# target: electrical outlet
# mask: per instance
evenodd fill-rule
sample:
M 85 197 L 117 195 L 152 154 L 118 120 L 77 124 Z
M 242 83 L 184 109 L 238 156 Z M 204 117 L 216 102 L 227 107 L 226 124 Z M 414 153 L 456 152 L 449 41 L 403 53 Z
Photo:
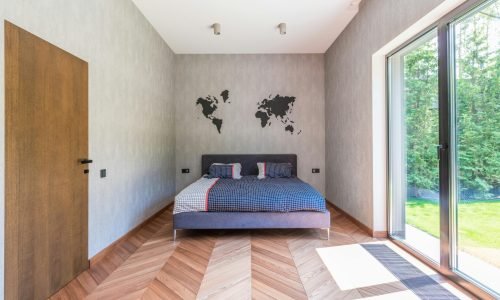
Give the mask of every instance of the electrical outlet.
M 107 172 L 106 169 L 101 169 L 100 172 L 100 176 L 101 178 L 105 178 L 107 176 Z
M 312 173 L 316 173 L 314 174 L 320 173 L 320 169 L 318 168 L 313 168 L 312 171 Z
M 188 168 L 184 168 L 186 169 L 182 169 L 181 172 L 184 174 L 190 173 L 190 169 Z

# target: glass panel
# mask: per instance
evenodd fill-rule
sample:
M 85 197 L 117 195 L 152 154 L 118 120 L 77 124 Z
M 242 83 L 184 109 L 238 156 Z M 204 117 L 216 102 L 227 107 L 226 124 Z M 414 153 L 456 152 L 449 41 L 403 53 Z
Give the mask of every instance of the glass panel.
M 437 32 L 433 30 L 396 53 L 389 58 L 390 130 L 390 173 L 391 213 L 390 232 L 391 236 L 404 242 L 409 246 L 433 260 L 439 263 L 440 252 L 439 245 L 440 221 L 439 214 L 439 161 L 437 155 L 437 147 L 439 135 L 438 98 L 438 65 Z
M 456 186 L 455 195 L 456 202 L 454 211 L 455 215 L 455 267 L 462 273 L 493 290 L 500 291 L 500 116 L 500 0 L 488 2 L 451 25 L 454 61 L 453 71 L 455 116 L 454 157 L 455 164 L 454 169 Z

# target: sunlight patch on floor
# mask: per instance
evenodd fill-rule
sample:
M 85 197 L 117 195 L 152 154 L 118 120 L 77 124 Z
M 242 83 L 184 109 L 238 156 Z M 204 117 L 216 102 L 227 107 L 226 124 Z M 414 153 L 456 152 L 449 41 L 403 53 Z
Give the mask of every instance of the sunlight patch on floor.
M 341 290 L 347 290 L 384 284 L 394 282 L 399 280 L 376 259 L 357 243 L 352 245 L 346 245 L 322 248 L 317 248 L 316 250 Z
M 396 277 L 374 257 L 359 244 L 346 245 L 320 248 L 315 248 L 318 254 L 338 286 L 343 291 L 355 289 L 371 287 L 401 281 Z M 381 241 L 364 244 L 384 244 L 410 263 L 419 269 L 428 276 L 435 278 L 439 275 L 433 270 L 408 253 L 389 241 Z M 395 292 L 368 298 L 369 299 L 420 299 L 410 290 Z M 444 282 L 439 284 L 460 299 L 471 299 L 449 283 Z

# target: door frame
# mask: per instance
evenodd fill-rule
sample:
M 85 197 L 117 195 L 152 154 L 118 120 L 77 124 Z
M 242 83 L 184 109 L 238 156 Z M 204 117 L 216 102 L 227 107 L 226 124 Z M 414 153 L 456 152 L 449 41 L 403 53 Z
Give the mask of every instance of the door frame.
M 451 77 L 454 73 L 451 42 L 452 32 L 450 24 L 490 0 L 469 0 L 452 10 L 435 22 L 407 40 L 399 46 L 395 48 L 386 55 L 386 104 L 387 126 L 386 130 L 387 138 L 387 200 L 387 220 L 388 238 L 393 242 L 433 269 L 444 275 L 459 285 L 481 298 L 493 298 L 498 296 L 495 292 L 468 277 L 456 269 L 456 203 L 457 197 L 455 188 L 456 184 L 455 152 L 450 150 L 455 149 L 455 116 L 454 89 L 450 87 L 453 82 Z M 393 175 L 390 168 L 391 156 L 390 150 L 391 142 L 390 128 L 391 120 L 391 86 L 389 62 L 390 57 L 429 32 L 437 28 L 438 50 L 438 78 L 439 142 L 440 147 L 439 156 L 439 172 L 440 206 L 439 210 L 440 222 L 440 260 L 437 264 L 405 243 L 391 235 L 392 214 L 391 212 L 393 205 L 392 185 Z

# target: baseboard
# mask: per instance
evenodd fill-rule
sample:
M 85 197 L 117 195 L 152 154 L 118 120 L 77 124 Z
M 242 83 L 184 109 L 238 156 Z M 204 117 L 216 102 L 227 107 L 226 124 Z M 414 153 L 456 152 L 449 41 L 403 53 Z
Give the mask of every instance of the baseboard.
M 344 215 L 351 221 L 371 236 L 375 238 L 385 238 L 389 235 L 387 235 L 387 231 L 376 231 L 369 227 L 364 224 L 334 204 L 328 201 L 326 202 L 334 208 L 334 209 L 338 211 Z
M 158 216 L 166 210 L 173 205 L 173 202 L 168 204 L 138 225 L 121 237 L 99 252 L 89 259 L 89 266 L 91 267 L 98 263 L 101 259 L 105 257 L 114 250 L 116 246 L 128 239 L 136 233 L 146 225 L 150 221 Z
M 372 237 L 377 238 L 387 238 L 388 236 L 388 232 L 386 231 L 372 231 Z

